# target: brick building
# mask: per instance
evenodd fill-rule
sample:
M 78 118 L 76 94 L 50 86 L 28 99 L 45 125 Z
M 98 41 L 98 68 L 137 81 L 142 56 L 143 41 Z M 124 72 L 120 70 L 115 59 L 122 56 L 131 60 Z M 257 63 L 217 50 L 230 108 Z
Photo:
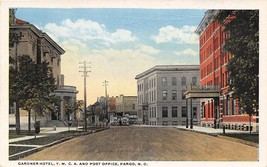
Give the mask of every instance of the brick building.
M 137 87 L 138 111 L 137 115 L 140 123 L 141 121 L 143 124 L 156 125 L 180 125 L 185 124 L 186 120 L 189 115 L 186 105 L 186 100 L 184 94 L 187 85 L 199 85 L 199 65 L 158 65 L 136 76 L 137 82 Z M 192 103 L 192 112 L 195 124 L 198 124 L 200 118 L 199 111 L 200 109 L 199 104 L 199 100 L 195 99 Z
M 208 10 L 197 28 L 195 32 L 199 35 L 200 51 L 200 85 L 203 87 L 218 88 L 219 90 L 218 103 L 215 98 L 201 98 L 201 126 L 207 126 L 214 127 L 214 124 L 222 126 L 223 125 L 230 129 L 243 129 L 249 125 L 249 116 L 245 113 L 240 110 L 238 105 L 238 101 L 232 97 L 233 92 L 229 91 L 228 81 L 227 64 L 231 58 L 231 54 L 223 50 L 223 46 L 225 41 L 230 35 L 224 32 L 224 27 L 220 23 L 215 20 L 216 15 L 218 14 L 218 10 Z M 252 116 L 252 121 L 253 129 L 256 130 L 256 116 Z

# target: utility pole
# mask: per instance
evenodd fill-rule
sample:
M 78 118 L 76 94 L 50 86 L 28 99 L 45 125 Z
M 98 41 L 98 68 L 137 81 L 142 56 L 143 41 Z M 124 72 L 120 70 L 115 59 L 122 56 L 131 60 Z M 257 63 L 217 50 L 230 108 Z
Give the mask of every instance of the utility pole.
M 86 110 L 86 105 L 87 107 L 86 98 L 86 77 L 88 77 L 87 73 L 90 72 L 92 72 L 87 70 L 87 69 L 91 67 L 86 65 L 91 64 L 91 62 L 87 62 L 85 61 L 83 62 L 79 62 L 79 64 L 83 64 L 84 65 L 79 67 L 79 68 L 83 68 L 83 71 L 78 71 L 83 73 L 83 75 L 82 75 L 84 78 L 84 131 L 87 131 L 87 122 L 86 115 L 87 117 Z
M 107 92 L 108 81 L 105 80 L 103 83 L 104 85 L 102 86 L 105 86 L 105 96 L 106 100 L 105 103 L 106 113 L 106 117 L 108 120 L 108 105 Z

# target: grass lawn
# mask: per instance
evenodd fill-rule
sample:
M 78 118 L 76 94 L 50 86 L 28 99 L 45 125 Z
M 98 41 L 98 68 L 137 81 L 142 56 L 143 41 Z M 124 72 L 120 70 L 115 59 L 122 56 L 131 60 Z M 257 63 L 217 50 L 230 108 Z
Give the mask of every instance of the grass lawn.
M 247 141 L 253 142 L 255 143 L 259 143 L 259 135 L 257 134 L 224 134 L 224 136 L 225 136 L 241 139 Z
M 34 138 L 29 140 L 25 140 L 11 143 L 12 144 L 18 144 L 35 145 L 45 145 L 61 139 L 63 139 L 74 135 L 78 135 L 84 132 L 80 131 L 65 131 L 67 132 L 63 132 L 55 134 L 51 134 L 45 137 L 38 138 Z
M 16 130 L 9 130 L 9 139 L 18 138 L 26 136 L 28 136 L 28 130 L 20 130 L 20 134 L 18 135 L 16 134 Z M 33 131 L 32 129 L 31 134 L 34 134 L 34 130 Z
M 33 148 L 34 147 L 30 147 L 16 146 L 9 146 L 9 155 L 11 155 L 21 152 L 28 150 Z

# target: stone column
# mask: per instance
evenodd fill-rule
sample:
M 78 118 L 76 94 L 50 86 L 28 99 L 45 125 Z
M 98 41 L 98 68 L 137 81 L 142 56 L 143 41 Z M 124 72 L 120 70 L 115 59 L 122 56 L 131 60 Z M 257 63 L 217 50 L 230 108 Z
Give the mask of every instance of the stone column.
M 64 114 L 65 116 L 64 111 L 64 101 L 63 96 L 59 96 L 61 97 L 60 108 L 60 114 L 61 112 L 60 119 L 62 121 L 64 121 Z

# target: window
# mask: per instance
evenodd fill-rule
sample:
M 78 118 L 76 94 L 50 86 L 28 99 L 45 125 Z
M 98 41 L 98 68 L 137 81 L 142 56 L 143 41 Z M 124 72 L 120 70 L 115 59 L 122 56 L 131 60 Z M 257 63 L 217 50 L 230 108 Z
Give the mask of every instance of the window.
M 186 77 L 182 77 L 181 80 L 182 87 L 183 86 L 187 85 L 186 84 Z
M 182 106 L 181 110 L 182 108 L 182 117 L 187 117 L 187 111 L 186 106 Z
M 232 115 L 236 115 L 236 100 L 232 99 Z
M 177 121 L 172 121 L 172 125 L 177 125 Z
M 172 77 L 172 86 L 176 86 L 177 85 L 177 81 L 176 77 Z
M 206 117 L 205 110 L 205 102 L 202 102 L 202 106 L 201 104 L 202 108 L 202 118 L 205 118 Z
M 133 104 L 132 107 L 133 110 L 135 110 L 135 104 Z
M 193 107 L 193 118 L 197 119 L 197 107 Z
M 51 57 L 51 64 L 53 64 L 53 59 L 55 58 Z
M 162 106 L 162 117 L 168 117 L 168 107 L 164 106 L 163 108 Z
M 154 107 L 151 107 L 151 118 L 154 118 Z
M 167 86 L 167 79 L 168 78 L 164 77 L 162 79 L 162 85 Z
M 163 121 L 163 125 L 167 126 L 168 125 L 168 121 Z
M 230 95 L 226 96 L 226 115 L 229 115 L 230 107 L 230 97 L 229 96 Z
M 177 117 L 178 113 L 177 115 L 177 107 L 175 106 L 173 107 L 172 108 L 172 117 Z
M 177 91 L 176 90 L 172 90 L 172 100 L 176 100 L 177 98 Z
M 197 84 L 197 77 L 192 77 L 192 84 L 195 85 Z
M 167 90 L 163 90 L 163 96 L 162 100 L 167 100 Z
M 185 99 L 185 94 L 184 96 L 185 90 L 182 90 L 182 99 Z

